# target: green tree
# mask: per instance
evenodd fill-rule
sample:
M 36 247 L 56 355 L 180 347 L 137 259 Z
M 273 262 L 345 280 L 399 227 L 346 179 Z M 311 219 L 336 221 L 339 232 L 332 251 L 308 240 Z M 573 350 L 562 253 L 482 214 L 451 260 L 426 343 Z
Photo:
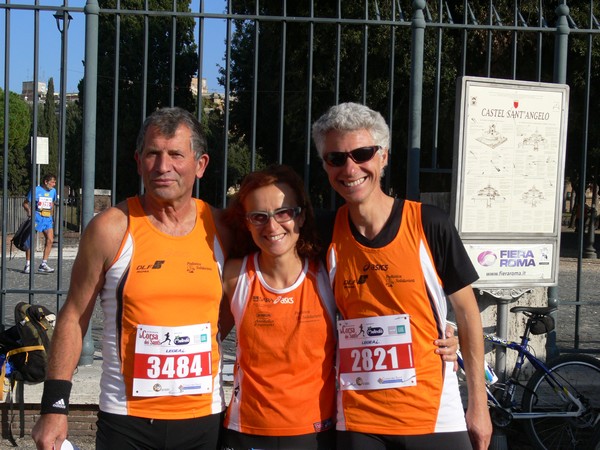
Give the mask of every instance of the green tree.
M 391 91 L 389 77 L 391 60 L 390 47 L 391 32 L 396 32 L 396 63 L 394 68 L 393 143 L 394 155 L 406 147 L 408 115 L 408 85 L 410 74 L 410 31 L 407 27 L 369 26 L 350 24 L 341 26 L 340 41 L 337 47 L 337 25 L 320 23 L 313 27 L 313 47 L 309 48 L 309 23 L 286 23 L 285 61 L 282 60 L 283 23 L 261 21 L 258 35 L 257 76 L 254 80 L 254 68 L 256 23 L 251 21 L 239 21 L 235 23 L 231 54 L 230 84 L 233 96 L 230 121 L 232 132 L 242 139 L 255 138 L 257 151 L 267 164 L 278 161 L 280 150 L 284 156 L 282 162 L 291 165 L 300 173 L 308 173 L 311 196 L 317 207 L 328 198 L 329 184 L 323 174 L 320 162 L 314 149 L 306 153 L 310 139 L 308 118 L 313 121 L 336 101 L 337 89 L 339 102 L 350 101 L 362 102 L 364 97 L 369 106 L 386 114 Z M 390 20 L 391 6 L 380 2 L 378 10 L 371 1 L 365 10 L 365 1 L 349 0 L 342 3 L 342 18 L 361 20 L 367 15 L 373 19 L 378 13 L 382 19 Z M 338 17 L 335 2 L 316 1 L 314 13 L 316 17 Z M 258 85 L 257 117 L 276 117 L 283 112 L 281 126 L 272 120 L 258 120 L 256 130 L 252 126 L 254 82 Z M 261 14 L 278 16 L 283 14 L 281 1 L 273 0 L 260 1 Z M 306 2 L 287 3 L 287 15 L 297 17 L 309 17 L 310 11 Z M 240 0 L 233 2 L 233 10 L 239 14 L 254 14 L 254 4 Z M 403 171 L 405 158 L 393 156 L 391 171 Z M 393 189 L 397 192 L 403 190 L 404 177 L 395 177 L 398 185 Z M 313 73 L 306 72 L 312 50 Z M 339 55 L 340 78 L 336 80 L 336 60 Z M 307 102 L 309 79 L 314 96 Z M 285 64 L 285 75 L 280 75 Z M 365 51 L 365 38 L 368 45 Z
M 202 128 L 207 138 L 209 159 L 209 167 L 199 185 L 199 197 L 216 206 L 221 206 L 224 202 L 222 192 L 224 152 L 224 114 L 218 97 L 202 97 L 202 104 L 203 111 L 200 117 Z M 230 133 L 228 137 L 227 180 L 228 188 L 241 183 L 242 178 L 251 171 L 251 152 L 244 140 L 240 138 L 234 133 Z M 265 166 L 259 154 L 254 164 L 257 169 Z
M 17 94 L 9 91 L 9 105 L 8 150 L 8 179 L 7 181 L 9 193 L 15 195 L 20 195 L 25 194 L 27 190 L 30 166 L 30 145 L 31 115 L 29 105 Z M 5 121 L 4 112 L 4 108 L 0 108 L 0 148 L 4 148 L 6 136 L 4 134 L 4 127 Z M 4 178 L 4 171 L 3 151 L 0 155 L 0 176 L 2 183 L 0 183 L 0 189 L 2 189 Z M 0 104 L 4 104 L 5 92 L 0 88 Z
M 191 79 L 197 72 L 198 61 L 194 39 L 194 18 L 176 17 L 176 34 L 173 35 L 172 15 L 146 17 L 148 21 L 148 63 L 147 82 L 144 87 L 144 15 L 120 15 L 120 56 L 118 64 L 118 104 L 114 106 L 115 90 L 115 32 L 116 16 L 112 14 L 101 14 L 99 22 L 98 91 L 98 106 L 97 111 L 96 188 L 112 189 L 112 170 L 116 170 L 116 198 L 120 200 L 138 192 L 139 184 L 134 161 L 135 142 L 142 120 L 157 107 L 170 106 L 171 84 L 174 83 L 174 104 L 190 111 L 195 111 L 194 99 L 190 89 Z M 172 11 L 174 2 L 170 0 L 149 0 L 147 9 L 155 11 Z M 144 10 L 144 0 L 121 0 L 120 9 Z M 190 11 L 190 0 L 176 1 L 178 11 Z M 116 0 L 100 0 L 100 8 L 116 8 Z M 175 79 L 171 80 L 171 63 L 175 57 Z M 147 89 L 146 110 L 142 110 L 144 89 Z M 113 113 L 117 119 L 115 140 L 113 137 Z M 175 43 L 175 55 L 171 56 L 171 47 L 173 39 Z M 117 156 L 113 162 L 113 150 Z
M 48 165 L 42 169 L 44 173 L 51 173 L 58 176 L 58 127 L 57 104 L 54 93 L 54 82 L 52 77 L 48 82 L 47 92 L 40 117 L 38 129 L 38 136 L 43 136 L 48 137 Z
M 65 184 L 68 185 L 77 192 L 81 185 L 82 138 L 83 122 L 83 114 L 80 102 L 78 101 L 67 104 L 66 112 L 65 149 Z
M 341 44 L 337 46 L 338 25 L 315 21 L 313 29 L 313 73 L 307 73 L 309 49 L 309 24 L 286 22 L 285 58 L 282 62 L 283 23 L 261 21 L 257 48 L 255 40 L 256 22 L 249 20 L 236 22 L 232 42 L 229 82 L 233 93 L 230 128 L 243 141 L 254 138 L 258 152 L 269 162 L 277 160 L 280 142 L 284 143 L 283 162 L 291 164 L 302 173 L 306 166 L 307 118 L 315 119 L 336 101 L 363 101 L 389 119 L 391 114 L 392 156 L 388 172 L 392 174 L 390 187 L 393 192 L 403 195 L 406 169 L 411 68 L 411 31 L 406 22 L 397 21 L 401 10 L 407 20 L 413 13 L 413 1 L 383 2 L 365 2 L 361 0 L 348 0 L 341 3 L 341 18 L 360 20 L 367 17 L 373 20 L 369 26 L 348 22 L 339 24 Z M 495 8 L 491 13 L 489 2 L 469 2 L 469 11 L 464 10 L 465 2 L 446 2 L 440 11 L 428 2 L 426 21 L 473 25 L 473 23 L 523 27 L 517 35 L 513 31 L 426 27 L 424 49 L 422 131 L 420 152 L 421 167 L 452 168 L 456 93 L 456 77 L 463 75 L 552 82 L 555 35 L 530 29 L 556 25 L 555 2 L 544 4 L 540 13 L 538 2 L 520 2 L 516 17 L 513 2 L 494 2 Z M 584 84 L 588 39 L 587 35 L 572 36 L 568 80 L 571 90 L 571 105 L 583 112 Z M 286 14 L 290 17 L 337 18 L 338 14 L 336 2 L 315 0 L 313 12 L 306 2 L 288 2 Z M 317 201 L 328 188 L 315 154 L 311 152 L 309 172 L 312 198 Z M 451 174 L 421 173 L 421 190 L 451 190 Z M 569 119 L 569 160 L 580 162 L 578 156 L 571 149 L 571 143 L 580 143 L 583 135 L 581 114 L 574 114 Z M 571 15 L 580 28 L 590 27 L 589 1 L 570 1 Z M 277 117 L 283 104 L 283 125 L 259 120 L 255 130 L 252 124 L 254 82 L 258 87 L 257 117 Z M 261 0 L 260 15 L 283 16 L 282 2 L 275 0 Z M 234 13 L 255 15 L 255 1 L 233 0 Z M 598 86 L 600 41 L 594 39 L 592 86 Z M 308 77 L 312 82 L 312 110 L 307 114 Z M 592 104 L 594 118 L 600 112 L 598 101 Z M 396 20 L 399 25 L 379 24 L 377 20 L 386 21 Z M 256 81 L 254 77 L 254 56 L 258 58 Z M 336 63 L 340 63 L 340 76 L 336 81 Z M 591 137 L 600 133 L 598 127 L 592 127 Z M 390 52 L 392 35 L 395 37 L 394 52 Z M 392 4 L 396 4 L 396 18 L 392 17 Z

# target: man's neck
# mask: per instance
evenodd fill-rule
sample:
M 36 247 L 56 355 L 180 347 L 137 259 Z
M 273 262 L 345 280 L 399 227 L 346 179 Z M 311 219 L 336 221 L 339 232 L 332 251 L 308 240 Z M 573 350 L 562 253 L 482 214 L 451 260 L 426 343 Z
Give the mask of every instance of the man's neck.
M 195 202 L 191 197 L 184 201 L 175 203 L 159 202 L 145 194 L 139 197 L 142 206 L 146 215 L 152 224 L 162 232 L 174 236 L 183 236 L 189 234 L 192 230 L 196 222 L 196 206 Z
M 382 193 L 377 200 L 371 199 L 367 202 L 355 205 L 349 204 L 349 209 L 350 219 L 359 233 L 369 239 L 375 238 L 381 231 L 390 217 L 394 202 L 394 198 L 386 195 Z

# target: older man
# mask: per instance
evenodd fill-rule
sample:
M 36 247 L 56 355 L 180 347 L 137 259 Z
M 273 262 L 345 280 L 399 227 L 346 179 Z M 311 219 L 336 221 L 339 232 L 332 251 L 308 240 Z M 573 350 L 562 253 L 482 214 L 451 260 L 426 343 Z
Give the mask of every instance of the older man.
M 103 336 L 103 363 L 96 443 L 96 449 L 117 449 L 139 448 L 216 449 L 224 402 L 220 378 L 221 356 L 217 325 L 222 289 L 220 276 L 228 239 L 216 225 L 221 213 L 202 201 L 191 197 L 195 180 L 202 177 L 209 162 L 205 140 L 197 120 L 189 113 L 179 108 L 163 108 L 146 118 L 138 137 L 135 160 L 145 188 L 144 194 L 127 200 L 96 216 L 85 229 L 74 265 L 67 299 L 59 315 L 53 338 L 48 375 L 42 399 L 41 416 L 32 433 L 39 450 L 59 449 L 67 434 L 68 401 L 72 379 L 97 296 L 100 295 L 104 317 Z

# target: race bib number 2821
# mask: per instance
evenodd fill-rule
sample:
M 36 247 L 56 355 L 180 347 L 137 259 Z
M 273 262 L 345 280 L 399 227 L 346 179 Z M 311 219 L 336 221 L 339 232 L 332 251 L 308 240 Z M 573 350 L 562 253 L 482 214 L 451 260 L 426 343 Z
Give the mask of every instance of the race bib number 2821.
M 339 349 L 340 362 L 339 373 L 340 389 L 345 390 L 360 390 L 383 389 L 413 386 L 417 383 L 412 350 L 412 341 L 409 316 L 404 314 L 390 316 L 372 317 L 338 321 Z

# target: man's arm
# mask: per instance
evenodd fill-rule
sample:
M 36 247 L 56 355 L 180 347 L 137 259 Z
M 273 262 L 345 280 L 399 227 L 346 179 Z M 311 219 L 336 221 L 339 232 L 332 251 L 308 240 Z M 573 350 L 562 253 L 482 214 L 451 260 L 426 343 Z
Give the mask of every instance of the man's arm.
M 87 331 L 97 296 L 104 283 L 104 273 L 116 255 L 127 226 L 127 219 L 122 209 L 110 208 L 92 220 L 83 234 L 72 270 L 69 291 L 65 302 L 59 313 L 53 335 L 48 364 L 47 381 L 44 388 L 44 396 L 51 398 L 55 395 L 52 389 L 58 385 L 63 386 L 71 381 L 81 353 L 83 337 Z M 67 436 L 67 415 L 58 413 L 42 414 L 31 432 L 39 450 L 52 450 L 55 446 L 58 450 Z
M 221 305 L 219 320 L 219 325 L 222 335 L 222 339 L 225 339 L 235 324 L 234 321 L 230 306 L 231 299 L 236 288 L 243 259 L 231 259 L 226 262 L 223 274 L 223 289 L 224 293 Z
M 29 202 L 26 198 L 22 204 L 28 216 L 31 216 L 31 207 Z
M 487 405 L 487 399 L 484 376 L 484 357 L 483 334 L 479 309 L 471 286 L 467 286 L 448 296 L 453 308 L 458 326 L 459 340 L 465 368 L 468 392 L 468 403 L 466 417 L 468 431 L 474 450 L 486 450 L 490 442 L 492 431 L 492 426 Z
M 225 253 L 226 259 L 231 252 L 233 244 L 233 235 L 231 230 L 225 220 L 224 213 L 225 215 L 225 210 L 216 208 L 211 206 L 211 210 L 220 241 L 222 246 Z

